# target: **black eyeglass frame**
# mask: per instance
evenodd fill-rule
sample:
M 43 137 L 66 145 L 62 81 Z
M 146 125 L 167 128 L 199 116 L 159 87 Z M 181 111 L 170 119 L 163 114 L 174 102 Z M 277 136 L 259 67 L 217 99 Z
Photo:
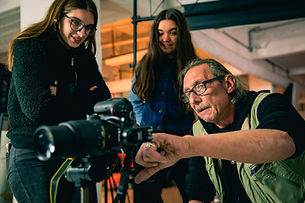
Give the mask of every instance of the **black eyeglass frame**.
M 220 81 L 224 79 L 225 75 L 221 76 L 217 76 L 213 78 L 199 83 L 195 85 L 192 89 L 187 91 L 182 94 L 181 98 L 184 103 L 188 103 L 189 101 L 189 97 L 192 91 L 195 95 L 199 96 L 203 95 L 206 91 L 207 89 L 206 84 L 212 82 L 216 81 Z M 197 85 L 203 85 L 204 89 L 204 91 L 200 93 L 198 93 L 198 92 L 194 90 L 194 89 L 199 86 Z
M 93 36 L 97 29 L 96 28 L 95 26 L 94 29 L 92 31 L 90 30 L 92 26 L 93 27 L 94 25 L 93 24 L 85 25 L 80 21 L 82 20 L 71 18 L 73 17 L 70 17 L 65 14 L 64 13 L 64 17 L 68 18 L 70 21 L 70 28 L 74 31 L 81 31 L 84 27 L 85 29 L 85 33 L 89 36 Z M 80 25 L 78 29 L 73 28 L 73 26 L 76 26 L 72 24 L 74 23 L 72 22 L 78 22 Z M 86 28 L 90 28 L 89 29 L 88 29 Z M 89 32 L 87 31 L 89 30 Z

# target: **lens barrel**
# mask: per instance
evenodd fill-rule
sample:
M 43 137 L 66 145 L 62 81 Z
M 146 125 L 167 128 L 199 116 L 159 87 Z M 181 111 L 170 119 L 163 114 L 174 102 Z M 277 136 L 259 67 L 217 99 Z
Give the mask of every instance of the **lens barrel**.
M 34 133 L 34 147 L 37 151 L 39 160 L 48 160 L 52 157 L 60 157 L 64 158 L 71 157 L 81 157 L 86 155 L 90 155 L 94 154 L 98 155 L 102 154 L 108 148 L 108 144 L 113 136 L 117 136 L 117 129 L 113 126 L 102 120 L 96 119 L 90 120 L 79 120 L 64 122 L 56 126 L 39 126 Z

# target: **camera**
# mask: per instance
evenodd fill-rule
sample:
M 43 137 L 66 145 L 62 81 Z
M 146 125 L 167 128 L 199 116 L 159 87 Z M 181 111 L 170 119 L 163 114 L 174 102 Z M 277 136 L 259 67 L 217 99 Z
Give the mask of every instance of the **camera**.
M 38 159 L 45 161 L 51 158 L 65 158 L 69 157 L 78 158 L 92 155 L 97 156 L 103 155 L 110 153 L 121 152 L 128 148 L 136 148 L 140 143 L 152 140 L 152 126 L 145 126 L 141 127 L 136 124 L 135 114 L 131 103 L 125 98 L 111 98 L 107 100 L 99 102 L 94 105 L 94 113 L 84 120 L 73 120 L 61 123 L 55 126 L 47 126 L 43 125 L 37 128 L 34 133 L 34 139 L 33 143 L 38 155 Z
M 81 188 L 83 202 L 97 202 L 97 196 L 95 187 L 95 183 L 110 177 L 112 173 L 119 169 L 121 175 L 120 184 L 114 202 L 124 201 L 129 180 L 128 176 L 132 174 L 132 162 L 135 154 L 141 143 L 152 140 L 152 126 L 146 126 L 141 127 L 137 125 L 132 105 L 126 98 L 112 98 L 96 103 L 93 108 L 94 113 L 90 115 L 84 120 L 73 120 L 60 123 L 54 126 L 49 126 L 43 125 L 39 127 L 34 131 L 33 140 L 33 145 L 37 152 L 37 157 L 42 161 L 46 161 L 55 158 L 59 158 L 66 159 L 55 174 L 51 180 L 50 189 L 50 201 L 54 203 L 56 199 L 58 179 L 65 173 L 65 178 L 70 182 L 75 182 L 75 186 Z M 124 158 L 124 163 L 119 163 L 117 159 L 119 152 Z M 75 158 L 75 161 L 71 164 Z

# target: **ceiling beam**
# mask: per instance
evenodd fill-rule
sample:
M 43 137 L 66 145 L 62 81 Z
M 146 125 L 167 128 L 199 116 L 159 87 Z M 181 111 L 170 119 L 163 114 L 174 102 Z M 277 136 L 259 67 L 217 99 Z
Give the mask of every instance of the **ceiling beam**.
M 299 75 L 303 75 L 301 74 L 305 75 L 305 67 L 296 67 L 298 68 L 294 68 L 289 71 L 289 75 L 292 76 Z
M 266 25 L 268 24 L 256 26 L 252 28 L 248 31 L 249 38 L 250 52 L 252 52 L 256 58 L 267 58 L 279 56 L 288 54 L 295 53 L 305 50 L 305 18 L 300 18 L 302 19 L 298 19 L 287 21 L 283 21 L 275 23 L 272 25 Z
M 257 60 L 253 61 L 249 60 L 238 54 L 229 49 L 213 39 L 212 39 L 202 31 L 191 31 L 192 37 L 193 42 L 195 46 L 204 50 L 210 54 L 226 62 L 231 64 L 242 71 L 243 73 L 252 75 L 270 82 L 276 85 L 280 85 L 281 86 L 286 87 L 292 82 L 284 73 L 279 70 L 275 70 L 271 64 L 261 60 Z
M 191 30 L 196 30 L 212 28 L 218 28 L 231 26 L 253 24 L 265 22 L 269 22 L 283 20 L 305 17 L 305 1 L 295 0 L 246 0 L 223 0 L 201 3 L 194 0 L 194 4 L 189 4 L 183 5 L 184 9 L 184 12 L 188 19 L 190 26 Z
M 259 59 L 263 59 L 280 56 L 288 54 L 297 53 L 305 50 L 305 19 L 299 20 L 282 21 L 280 22 L 270 24 L 259 24 L 247 26 L 243 26 L 227 28 L 213 29 L 206 29 L 202 30 L 212 38 L 220 42 L 225 46 L 229 48 L 242 55 L 250 60 Z M 251 38 L 249 38 L 249 33 L 252 33 Z M 271 28 L 272 26 L 276 26 L 276 28 Z
M 195 46 L 203 50 L 217 58 L 230 64 L 236 67 L 245 74 L 253 75 L 254 76 L 270 82 L 275 85 L 281 86 L 285 88 L 289 86 L 293 81 L 289 77 L 286 71 L 280 69 L 270 63 L 269 63 L 264 60 L 250 60 L 241 55 L 237 52 L 235 52 L 223 45 L 219 42 L 215 40 L 208 35 L 203 31 L 191 31 L 192 39 Z M 305 88 L 301 82 L 298 86 L 299 91 L 305 93 Z

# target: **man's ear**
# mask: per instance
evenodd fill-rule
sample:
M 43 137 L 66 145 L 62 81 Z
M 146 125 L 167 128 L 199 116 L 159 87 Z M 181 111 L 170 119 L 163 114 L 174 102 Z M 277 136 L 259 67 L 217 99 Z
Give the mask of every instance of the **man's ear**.
M 234 75 L 228 74 L 227 74 L 224 79 L 224 85 L 228 94 L 230 94 L 235 89 L 235 85 L 236 81 L 234 77 L 232 76 Z

